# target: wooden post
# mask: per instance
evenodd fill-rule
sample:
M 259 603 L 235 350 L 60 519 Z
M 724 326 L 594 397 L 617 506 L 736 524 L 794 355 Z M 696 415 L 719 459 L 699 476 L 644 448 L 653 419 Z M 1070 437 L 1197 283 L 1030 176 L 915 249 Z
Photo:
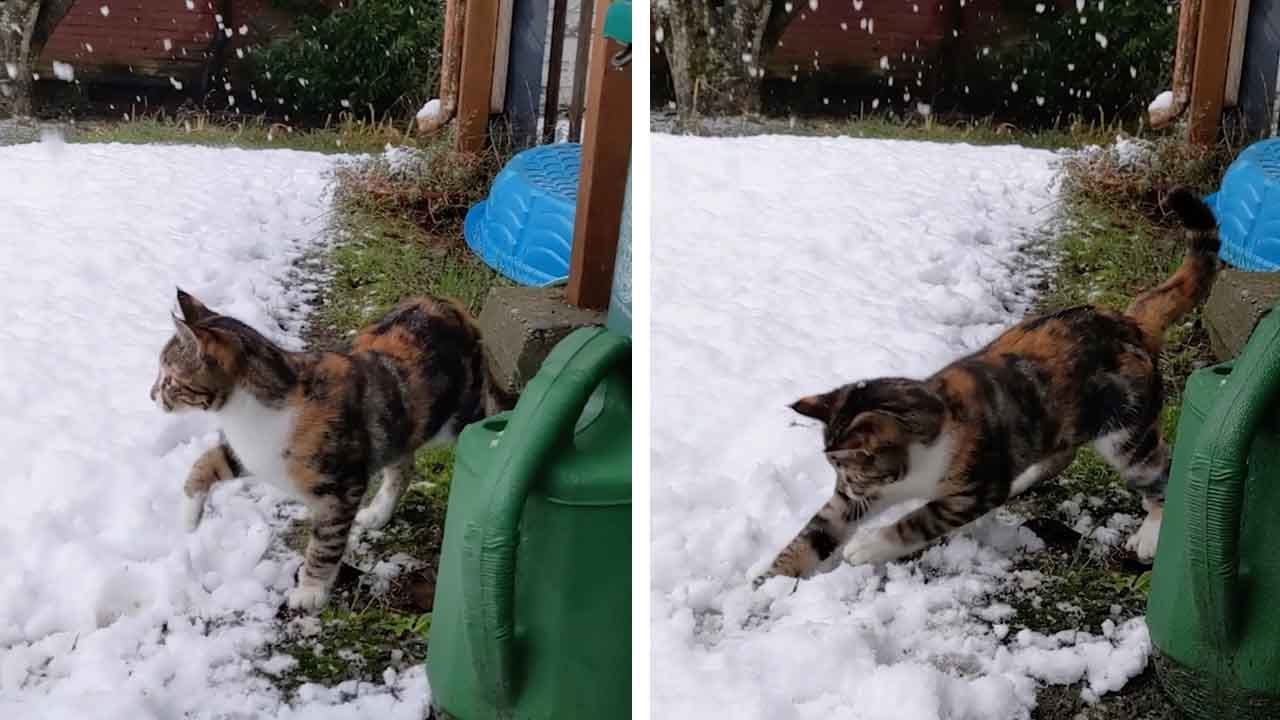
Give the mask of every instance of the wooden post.
M 588 71 L 585 127 L 567 296 L 568 302 L 579 307 L 601 309 L 608 306 L 630 155 L 631 123 L 631 63 L 615 69 L 610 61 L 624 47 L 601 33 L 610 0 L 595 0 L 595 18 Z
M 1215 143 L 1224 102 L 1235 3 L 1230 0 L 1218 2 L 1204 2 L 1201 8 L 1197 47 L 1195 57 L 1189 110 L 1188 139 L 1192 144 L 1207 145 Z
M 456 147 L 463 152 L 478 152 L 484 149 L 487 137 L 493 75 L 498 12 L 497 0 L 467 0 L 465 11 L 464 36 L 458 94 Z
M 593 16 L 593 6 L 590 2 L 581 4 L 571 100 L 569 110 L 569 133 L 568 138 L 570 142 L 579 142 L 581 138 L 581 130 L 584 107 L 586 76 L 589 65 L 589 50 L 592 38 Z
M 559 109 L 559 95 L 567 6 L 567 0 L 553 0 L 547 75 L 546 79 L 541 143 L 546 144 L 554 142 Z

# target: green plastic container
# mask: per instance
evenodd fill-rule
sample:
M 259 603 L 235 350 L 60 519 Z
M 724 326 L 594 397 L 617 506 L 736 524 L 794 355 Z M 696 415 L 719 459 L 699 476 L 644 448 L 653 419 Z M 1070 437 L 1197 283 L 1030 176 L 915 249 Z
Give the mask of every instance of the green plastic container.
M 631 459 L 630 342 L 602 328 L 587 328 L 572 333 L 554 349 L 513 410 L 467 427 L 459 437 L 438 575 L 427 661 L 434 717 L 463 720 L 629 718 L 631 699 Z
M 1280 312 L 1272 311 L 1262 319 L 1238 359 L 1197 371 L 1188 380 L 1178 429 L 1170 480 L 1148 606 L 1147 622 L 1156 651 L 1155 664 L 1163 688 L 1190 718 L 1280 719 Z

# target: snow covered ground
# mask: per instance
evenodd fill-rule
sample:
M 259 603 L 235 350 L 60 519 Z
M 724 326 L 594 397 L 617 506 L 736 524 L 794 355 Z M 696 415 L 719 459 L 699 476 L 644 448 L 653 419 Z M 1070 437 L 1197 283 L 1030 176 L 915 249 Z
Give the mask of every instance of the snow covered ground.
M 64 718 L 422 718 L 427 700 L 426 678 L 420 667 L 386 673 L 385 683 L 302 689 L 297 703 L 288 707 L 262 674 L 287 668 L 289 659 L 268 657 L 273 617 L 301 559 L 273 538 L 297 508 L 262 486 L 238 481 L 218 487 L 199 531 L 184 534 L 178 515 L 181 486 L 191 462 L 217 438 L 208 418 L 164 416 L 148 400 L 160 347 L 170 335 L 175 284 L 296 348 L 312 287 L 289 276 L 295 260 L 323 241 L 333 155 L 170 146 L 66 145 L 49 136 L 42 143 L 0 147 L 0 455 L 6 460 L 0 474 L 0 717 L 60 720 Z
M 957 356 L 980 346 L 1026 311 L 1033 268 L 1023 253 L 1030 232 L 1047 220 L 1055 191 L 1052 153 L 1020 148 L 778 136 L 720 139 L 657 135 L 653 137 L 652 398 L 652 703 L 655 717 L 811 718 L 992 720 L 1029 717 L 1039 683 L 1084 683 L 1086 696 L 1115 691 L 1144 668 L 1150 645 L 1142 618 L 1105 621 L 1104 627 L 1070 628 L 1051 636 L 1009 630 L 1013 609 L 995 599 L 1000 590 L 1034 587 L 1036 576 L 1011 569 L 1013 558 L 1044 546 L 1006 513 L 996 513 L 917 559 L 878 569 L 846 566 L 798 585 L 780 577 L 753 591 L 747 577 L 786 543 L 831 493 L 832 481 L 816 426 L 786 408 L 794 399 L 858 379 L 891 374 L 923 377 Z

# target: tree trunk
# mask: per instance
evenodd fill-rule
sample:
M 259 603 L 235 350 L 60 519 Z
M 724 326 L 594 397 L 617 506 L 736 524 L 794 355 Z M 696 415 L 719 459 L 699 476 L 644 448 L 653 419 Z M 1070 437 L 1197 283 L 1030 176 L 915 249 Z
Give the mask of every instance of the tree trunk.
M 790 17 L 783 5 L 772 0 L 739 0 L 716 7 L 708 0 L 668 0 L 665 7 L 655 8 L 656 20 L 663 29 L 666 41 L 664 47 L 671 70 L 679 119 L 683 123 L 700 114 L 754 114 L 760 111 L 763 76 L 763 52 L 774 44 Z
M 0 0 L 0 116 L 6 115 L 20 117 L 30 116 L 32 109 L 31 89 L 33 80 L 32 67 L 57 26 L 74 4 L 73 0 Z

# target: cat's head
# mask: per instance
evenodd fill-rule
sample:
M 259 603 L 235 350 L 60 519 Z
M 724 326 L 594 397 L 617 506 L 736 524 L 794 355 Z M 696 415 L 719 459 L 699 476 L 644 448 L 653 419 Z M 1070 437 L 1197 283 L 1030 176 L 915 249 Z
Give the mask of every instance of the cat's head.
M 173 316 L 175 332 L 160 352 L 158 375 L 150 391 L 151 399 L 166 412 L 189 410 L 217 410 L 224 404 L 233 390 L 236 364 L 234 342 L 225 331 L 210 322 L 223 317 L 179 288 L 177 298 L 182 317 Z
M 861 486 L 872 486 L 896 482 L 908 472 L 909 448 L 914 444 L 930 444 L 937 438 L 943 422 L 944 406 L 940 398 L 920 381 L 898 378 L 885 378 L 846 385 L 824 394 L 801 398 L 790 406 L 794 411 L 823 423 L 825 457 L 844 481 Z

